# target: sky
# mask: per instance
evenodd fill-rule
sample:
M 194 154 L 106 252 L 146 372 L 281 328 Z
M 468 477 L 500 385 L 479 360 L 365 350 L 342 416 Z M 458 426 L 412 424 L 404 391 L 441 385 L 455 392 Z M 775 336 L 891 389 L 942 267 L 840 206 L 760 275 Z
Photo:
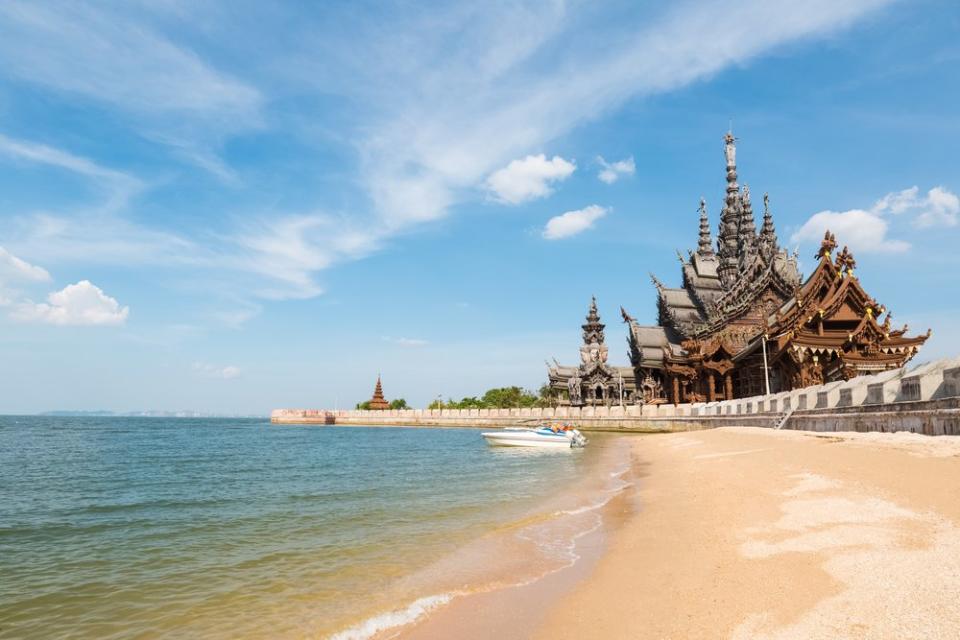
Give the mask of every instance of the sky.
M 596 295 L 614 364 L 629 361 L 620 305 L 641 321 L 655 322 L 654 274 L 670 287 L 681 282 L 677 254 L 696 247 L 699 199 L 704 196 L 715 231 L 724 192 L 723 136 L 730 127 L 738 139 L 738 174 L 757 200 L 767 191 L 782 245 L 798 251 L 806 274 L 826 227 L 854 252 L 864 287 L 914 332 L 934 331 L 919 361 L 960 353 L 960 117 L 960 6 L 955 1 L 823 0 L 448 2 L 80 2 L 4 1 L 0 15 L 0 411 L 185 409 L 229 413 L 265 413 L 276 407 L 346 407 L 368 398 L 380 373 L 386 395 L 422 407 L 438 396 L 459 398 L 504 385 L 538 388 L 546 379 L 546 360 L 577 361 L 582 318 Z

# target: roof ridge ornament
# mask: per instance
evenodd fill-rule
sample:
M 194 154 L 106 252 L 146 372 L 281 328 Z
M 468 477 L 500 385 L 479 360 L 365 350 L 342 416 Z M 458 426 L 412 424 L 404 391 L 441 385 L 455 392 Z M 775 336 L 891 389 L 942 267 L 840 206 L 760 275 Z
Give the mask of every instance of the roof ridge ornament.
M 834 235 L 828 230 L 826 230 L 821 246 L 815 257 L 818 259 L 825 259 L 829 261 L 831 258 L 831 252 L 838 246 Z
M 649 276 L 652 282 L 660 293 L 664 288 L 662 282 L 651 272 Z

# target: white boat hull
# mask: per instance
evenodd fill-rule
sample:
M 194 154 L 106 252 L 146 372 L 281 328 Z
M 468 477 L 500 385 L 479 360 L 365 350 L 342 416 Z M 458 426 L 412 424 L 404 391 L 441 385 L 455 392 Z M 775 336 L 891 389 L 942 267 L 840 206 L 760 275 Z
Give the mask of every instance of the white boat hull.
M 490 446 L 529 447 L 560 449 L 568 449 L 578 445 L 582 447 L 582 443 L 575 444 L 575 438 L 580 437 L 578 432 L 570 432 L 552 433 L 527 429 L 505 429 L 497 432 L 485 432 L 481 434 Z

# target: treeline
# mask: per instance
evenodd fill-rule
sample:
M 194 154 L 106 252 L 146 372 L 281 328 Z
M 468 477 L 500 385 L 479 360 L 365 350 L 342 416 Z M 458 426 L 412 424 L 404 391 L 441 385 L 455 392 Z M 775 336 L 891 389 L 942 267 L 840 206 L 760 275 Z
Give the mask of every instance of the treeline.
M 431 403 L 428 408 L 433 409 L 465 409 L 524 408 L 550 407 L 555 405 L 555 399 L 548 386 L 544 385 L 536 392 L 526 390 L 518 386 L 514 386 L 490 389 L 479 398 L 475 397 L 465 397 L 458 401 L 449 398 L 446 402 L 438 398 Z
M 398 399 L 392 400 L 389 404 L 390 409 L 406 409 L 410 408 L 407 403 L 405 399 Z M 359 410 L 370 410 L 370 401 L 368 400 L 356 404 L 355 408 Z

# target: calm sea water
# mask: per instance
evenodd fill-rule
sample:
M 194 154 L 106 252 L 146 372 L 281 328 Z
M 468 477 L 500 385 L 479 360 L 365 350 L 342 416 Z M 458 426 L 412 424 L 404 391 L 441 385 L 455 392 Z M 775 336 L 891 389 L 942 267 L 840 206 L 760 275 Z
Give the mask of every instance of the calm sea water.
M 593 506 L 568 503 L 562 511 L 544 511 L 544 496 L 557 495 L 557 485 L 575 486 L 600 459 L 598 452 L 528 452 L 487 448 L 477 430 L 273 426 L 262 420 L 0 417 L 0 638 L 322 637 L 370 618 L 384 622 L 383 613 L 458 585 L 462 588 L 498 563 L 490 548 L 504 549 L 502 534 L 541 526 L 557 513 L 577 514 Z M 346 634 L 358 638 L 377 628 L 368 624 Z

